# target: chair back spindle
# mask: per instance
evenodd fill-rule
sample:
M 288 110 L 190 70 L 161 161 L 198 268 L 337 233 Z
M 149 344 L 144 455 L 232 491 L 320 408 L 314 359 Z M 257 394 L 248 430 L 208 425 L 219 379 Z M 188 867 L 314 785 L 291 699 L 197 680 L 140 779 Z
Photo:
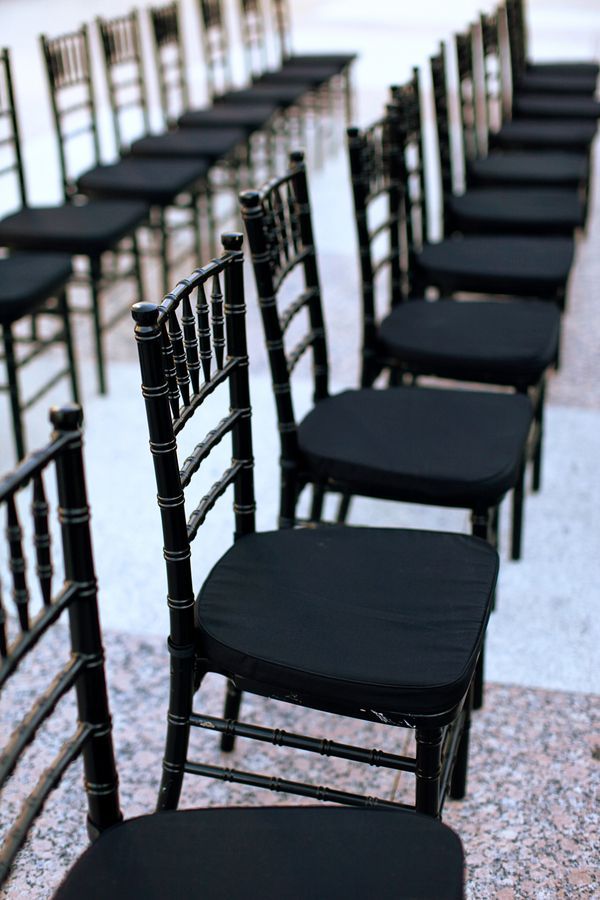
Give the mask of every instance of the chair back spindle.
M 52 410 L 51 419 L 55 428 L 50 445 L 24 459 L 18 469 L 0 481 L 0 505 L 5 513 L 9 563 L 13 584 L 12 596 L 17 616 L 11 619 L 0 596 L 0 690 L 4 688 L 63 613 L 68 612 L 71 646 L 71 656 L 40 694 L 9 737 L 0 754 L 0 788 L 4 787 L 27 749 L 63 697 L 75 690 L 78 722 L 26 798 L 0 849 L 0 883 L 6 878 L 34 820 L 72 762 L 82 755 L 88 806 L 88 828 L 91 837 L 122 820 L 115 765 L 97 603 L 97 586 L 93 560 L 82 450 L 81 409 L 75 405 Z M 52 469 L 55 473 L 64 576 L 61 587 L 53 590 L 53 565 L 46 480 Z M 35 571 L 42 603 L 36 610 L 28 574 L 27 534 L 31 531 L 35 561 Z M 21 527 L 28 490 L 33 498 L 30 506 L 31 530 Z

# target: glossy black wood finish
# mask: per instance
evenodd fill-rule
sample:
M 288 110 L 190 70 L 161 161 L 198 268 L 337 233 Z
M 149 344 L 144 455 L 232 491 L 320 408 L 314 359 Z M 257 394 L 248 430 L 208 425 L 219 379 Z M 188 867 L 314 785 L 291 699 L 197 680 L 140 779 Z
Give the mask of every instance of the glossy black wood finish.
M 88 828 L 91 838 L 121 820 L 104 667 L 104 659 L 98 615 L 96 578 L 93 561 L 82 451 L 81 409 L 74 406 L 52 409 L 51 418 L 54 429 L 51 444 L 27 458 L 19 467 L 0 482 L 0 506 L 6 510 L 10 563 L 13 580 L 13 600 L 18 614 L 17 621 L 9 620 L 14 637 L 8 638 L 6 613 L 0 600 L 0 688 L 5 684 L 63 612 L 68 611 L 71 642 L 71 658 L 46 688 L 42 690 L 4 746 L 0 758 L 0 786 L 4 785 L 17 766 L 24 751 L 53 712 L 60 699 L 73 689 L 76 693 L 78 723 L 29 794 L 16 821 L 5 837 L 0 854 L 0 883 L 6 878 L 16 855 L 47 798 L 71 763 L 82 754 L 84 769 L 84 780 L 88 801 Z M 25 549 L 20 518 L 22 506 L 16 501 L 31 487 L 36 567 L 34 572 L 43 601 L 39 611 L 31 610 L 31 593 L 28 585 L 32 555 Z M 52 469 L 56 476 L 64 581 L 60 587 L 52 588 L 54 558 L 58 561 L 61 551 L 52 552 L 45 481 Z

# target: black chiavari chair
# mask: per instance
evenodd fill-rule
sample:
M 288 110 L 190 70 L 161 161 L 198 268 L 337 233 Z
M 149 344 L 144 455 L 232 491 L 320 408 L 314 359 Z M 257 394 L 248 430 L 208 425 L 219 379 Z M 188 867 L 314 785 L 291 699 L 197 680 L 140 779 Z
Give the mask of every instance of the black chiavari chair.
M 455 36 L 462 142 L 465 154 L 465 171 L 467 184 L 531 187 L 544 186 L 577 188 L 586 203 L 589 168 L 588 155 L 583 151 L 572 151 L 540 149 L 521 150 L 515 149 L 488 151 L 488 116 L 481 116 L 480 92 L 475 74 L 476 62 L 474 28 Z
M 412 188 L 404 192 L 408 241 L 408 251 L 411 255 L 411 290 L 416 295 L 424 295 L 428 287 L 436 288 L 442 294 L 448 296 L 458 291 L 545 299 L 564 309 L 568 282 L 574 254 L 574 240 L 569 236 L 521 236 L 474 234 L 443 238 L 436 242 L 428 241 L 427 178 L 420 104 L 418 72 L 415 68 L 412 80 L 401 88 L 393 89 L 392 95 L 398 105 L 401 145 L 404 149 L 405 177 Z M 442 160 L 443 188 L 449 192 L 448 176 L 449 164 Z M 447 153 L 447 142 L 440 141 L 440 155 Z
M 100 391 L 104 392 L 106 386 L 103 343 L 104 333 L 116 319 L 107 320 L 102 314 L 106 288 L 116 281 L 133 278 L 139 295 L 144 296 L 136 230 L 147 222 L 149 209 L 144 202 L 101 199 L 78 203 L 74 192 L 64 179 L 65 202 L 59 206 L 30 206 L 26 191 L 16 107 L 11 85 L 9 50 L 3 50 L 0 59 L 1 101 L 7 128 L 4 144 L 11 159 L 1 172 L 13 181 L 12 185 L 5 185 L 6 196 L 16 195 L 18 210 L 0 220 L 0 244 L 16 251 L 41 251 L 82 257 L 87 260 L 87 273 L 77 273 L 89 288 L 92 302 L 83 309 L 92 317 L 94 331 L 97 374 Z M 87 80 L 88 72 L 85 60 L 73 52 L 60 76 L 66 82 L 73 78 Z M 120 257 L 126 255 L 132 259 L 132 266 L 110 267 L 106 260 L 115 253 Z M 81 107 L 74 101 L 76 115 Z M 64 161 L 61 153 L 61 162 L 64 177 Z M 123 316 L 120 309 L 115 318 Z
M 519 186 L 511 187 L 505 184 L 499 187 L 466 185 L 461 194 L 456 191 L 454 174 L 457 167 L 464 172 L 466 153 L 453 154 L 453 130 L 450 123 L 446 52 L 442 42 L 439 52 L 430 59 L 441 170 L 444 229 L 447 235 L 454 232 L 520 235 L 557 235 L 572 236 L 575 230 L 583 226 L 585 217 L 585 205 L 576 188 L 565 186 Z M 460 133 L 465 134 L 461 123 L 462 109 L 459 101 L 456 111 L 459 118 Z
M 133 308 L 150 437 L 162 519 L 170 614 L 171 696 L 159 810 L 176 808 L 185 774 L 194 774 L 349 805 L 399 809 L 402 804 L 321 786 L 196 761 L 188 757 L 190 729 L 201 728 L 223 736 L 222 749 L 232 750 L 235 736 L 412 773 L 415 777 L 415 809 L 439 817 L 447 790 L 459 798 L 465 791 L 471 687 L 492 601 L 498 556 L 489 544 L 469 536 L 405 530 L 330 526 L 255 533 L 251 431 L 243 295 L 241 235 L 224 235 L 225 255 L 182 281 L 160 306 L 141 304 Z M 416 756 L 408 757 L 293 733 L 238 720 L 242 691 L 353 718 L 416 729 Z M 231 483 L 234 487 L 235 541 L 213 568 L 196 598 L 191 569 L 191 546 L 215 502 Z M 178 461 L 177 442 L 207 396 L 229 383 L 229 414 L 199 442 L 183 464 Z M 213 450 L 231 432 L 232 463 L 194 509 L 185 502 L 193 477 Z M 229 677 L 229 687 L 223 719 L 192 710 L 193 694 L 209 671 Z M 294 480 L 295 462 L 287 452 L 284 459 L 284 496 Z M 295 442 L 295 431 L 281 423 L 285 443 Z M 196 291 L 196 313 L 191 306 Z
M 246 164 L 252 165 L 251 138 L 262 133 L 266 146 L 266 154 L 269 159 L 272 151 L 271 143 L 279 124 L 279 107 L 274 102 L 259 102 L 255 104 L 219 104 L 197 109 L 190 109 L 189 88 L 186 71 L 185 51 L 180 25 L 181 8 L 178 0 L 164 5 L 150 8 L 149 13 L 151 22 L 163 115 L 170 126 L 177 125 L 183 128 L 234 126 L 243 130 L 248 143 L 244 147 Z
M 527 445 L 533 460 L 533 487 L 540 488 L 546 371 L 556 362 L 560 329 L 560 313 L 554 304 L 531 299 L 497 300 L 486 298 L 464 302 L 446 296 L 433 302 L 413 291 L 411 266 L 414 257 L 408 250 L 404 195 L 409 190 L 398 138 L 397 111 L 390 106 L 386 117 L 367 129 L 348 129 L 348 145 L 361 269 L 362 321 L 362 387 L 370 387 L 383 370 L 389 374 L 392 384 L 407 382 L 416 385 L 420 376 L 434 376 L 453 380 L 512 387 L 516 392 L 531 396 L 536 423 Z M 521 483 L 515 484 L 511 557 L 520 558 L 523 492 Z M 380 315 L 384 302 L 386 313 Z
M 309 73 L 314 67 L 318 72 L 324 66 L 331 66 L 342 79 L 347 121 L 351 121 L 352 113 L 352 100 L 351 67 L 357 56 L 356 53 L 325 52 L 307 53 L 297 53 L 293 51 L 291 35 L 291 18 L 288 0 L 270 0 L 271 10 L 275 25 L 274 32 L 278 47 L 278 53 L 283 71 L 289 70 L 293 71 L 299 68 L 306 69 Z
M 68 377 L 73 401 L 78 402 L 79 390 L 66 286 L 72 274 L 71 258 L 66 254 L 18 253 L 0 259 L 0 326 L 2 330 L 3 358 L 6 374 L 6 383 L 0 385 L 0 389 L 8 393 L 10 401 L 14 440 L 17 458 L 24 458 L 26 449 L 23 414 L 43 397 L 64 377 Z M 60 343 L 64 345 L 67 365 L 53 371 L 27 400 L 23 399 L 19 381 L 19 371 L 35 360 L 47 349 Z M 60 323 L 49 333 L 40 328 L 40 322 L 51 316 Z M 28 329 L 22 331 L 26 320 Z
M 345 521 L 351 495 L 467 509 L 471 512 L 473 533 L 495 544 L 497 537 L 497 509 L 505 494 L 515 489 L 515 512 L 520 512 L 527 443 L 532 421 L 532 405 L 527 397 L 468 391 L 398 386 L 388 390 L 360 389 L 329 395 L 326 342 L 303 154 L 292 154 L 290 172 L 259 192 L 248 192 L 241 197 L 242 213 L 247 228 L 272 375 L 281 441 L 281 489 L 280 522 L 283 527 L 294 525 L 299 495 L 306 485 L 313 485 L 312 520 L 320 521 L 325 493 L 336 492 L 343 496 L 337 521 Z M 295 418 L 290 375 L 306 350 L 312 350 L 315 406 L 299 423 Z M 299 313 L 307 309 L 310 323 L 306 334 L 294 347 L 286 348 L 286 332 Z M 298 297 L 286 307 L 280 289 L 288 274 L 297 268 L 301 273 L 302 286 Z M 477 707 L 482 703 L 482 673 L 480 668 L 475 701 Z M 392 263 L 392 280 L 399 274 Z
M 64 188 L 69 195 L 83 194 L 98 199 L 121 199 L 142 201 L 150 205 L 150 226 L 159 235 L 162 278 L 164 286 L 169 283 L 169 269 L 177 264 L 172 248 L 177 232 L 183 228 L 192 228 L 195 236 L 195 251 L 200 252 L 200 227 L 201 205 L 207 193 L 208 162 L 204 160 L 170 160 L 135 157 L 125 153 L 115 162 L 108 164 L 101 161 L 88 31 L 87 26 L 83 26 L 76 32 L 51 39 L 41 38 L 53 108 L 55 131 L 58 142 Z M 91 166 L 82 171 L 80 159 L 91 152 Z M 82 69 L 73 71 L 70 63 L 73 58 L 81 59 Z M 174 216 L 179 221 L 176 226 L 169 222 Z M 171 217 L 171 209 L 178 210 Z
M 213 208 L 213 172 L 218 169 L 236 172 L 243 160 L 246 137 L 243 129 L 225 123 L 215 127 L 200 125 L 184 129 L 175 128 L 158 134 L 151 134 L 149 103 L 146 89 L 141 48 L 140 22 L 136 10 L 125 15 L 106 19 L 98 17 L 97 21 L 112 116 L 115 140 L 121 154 L 130 154 L 135 159 L 150 159 L 165 167 L 169 165 L 179 168 L 194 164 L 203 177 L 202 187 L 192 198 L 197 214 L 194 220 L 196 227 L 196 258 L 201 258 L 200 231 L 203 203 L 208 227 L 211 251 L 215 246 L 215 224 Z
M 511 68 L 513 89 L 516 93 L 529 92 L 548 94 L 594 96 L 596 89 L 600 66 L 597 61 L 577 61 L 533 63 L 528 59 L 527 46 L 527 30 L 524 0 L 506 0 L 507 25 L 511 59 Z
M 567 118 L 558 115 L 554 116 L 546 112 L 543 118 L 535 118 L 528 114 L 522 117 L 514 115 L 504 80 L 505 60 L 501 52 L 500 31 L 504 10 L 500 7 L 497 12 L 489 15 L 482 14 L 480 20 L 481 37 L 483 56 L 483 88 L 488 119 L 493 125 L 489 133 L 490 147 L 494 149 L 529 149 L 581 151 L 588 152 L 596 134 L 597 124 L 595 120 L 596 111 L 593 118 L 578 116 Z M 570 97 L 566 103 L 572 103 Z
M 82 451 L 81 410 L 73 406 L 51 411 L 54 432 L 50 444 L 27 458 L 16 470 L 0 480 L 0 506 L 7 522 L 6 539 L 16 615 L 8 613 L 0 597 L 0 687 L 4 693 L 21 678 L 26 661 L 38 658 L 43 639 L 53 637 L 57 674 L 49 684 L 41 686 L 29 710 L 19 707 L 23 697 L 32 698 L 32 689 L 14 693 L 14 715 L 20 723 L 0 746 L 0 788 L 31 762 L 25 754 L 32 742 L 44 748 L 43 726 L 49 723 L 60 701 L 75 695 L 72 730 L 39 777 L 9 826 L 4 818 L 0 863 L 0 882 L 10 894 L 10 876 L 20 850 L 49 797 L 74 762 L 82 757 L 88 806 L 86 823 L 92 843 L 63 879 L 54 896 L 57 900 L 104 900 L 108 895 L 156 900 L 169 896 L 191 897 L 201 890 L 215 900 L 240 900 L 248 897 L 301 899 L 311 894 L 316 878 L 325 896 L 365 897 L 372 889 L 381 897 L 396 897 L 398 883 L 414 897 L 462 898 L 464 861 L 460 841 L 451 830 L 429 816 L 394 810 L 247 808 L 195 809 L 142 816 L 123 822 L 120 808 L 98 607 Z M 57 485 L 57 513 L 62 533 L 57 548 L 52 536 L 53 474 Z M 28 494 L 31 498 L 31 528 L 24 522 L 23 509 Z M 68 635 L 55 627 L 68 614 Z M 37 591 L 33 591 L 31 565 L 35 558 Z M 14 790 L 10 805 L 17 805 Z
M 501 41 L 500 52 L 507 56 L 512 75 L 516 76 L 516 82 L 512 81 L 512 96 L 511 111 L 514 118 L 542 119 L 556 119 L 597 120 L 600 115 L 600 103 L 594 97 L 596 84 L 588 83 L 587 78 L 559 77 L 533 75 L 522 77 L 512 64 L 510 37 L 511 33 L 508 16 L 512 14 L 512 4 L 507 3 L 497 10 L 500 17 Z M 557 83 L 562 86 L 557 90 Z
M 202 37 L 204 56 L 206 65 L 209 94 L 214 105 L 229 104 L 247 104 L 252 106 L 256 104 L 273 103 L 289 116 L 294 109 L 298 109 L 311 90 L 310 80 L 303 81 L 293 80 L 277 83 L 270 83 L 268 79 L 263 80 L 259 71 L 247 60 L 247 74 L 250 79 L 248 86 L 241 88 L 234 86 L 232 74 L 230 42 L 221 0 L 198 0 L 199 9 L 202 23 Z

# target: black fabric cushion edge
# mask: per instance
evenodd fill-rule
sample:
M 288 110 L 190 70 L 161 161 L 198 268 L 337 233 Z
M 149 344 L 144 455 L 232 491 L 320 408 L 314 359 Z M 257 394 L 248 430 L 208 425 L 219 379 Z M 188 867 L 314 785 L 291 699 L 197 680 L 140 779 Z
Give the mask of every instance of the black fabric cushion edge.
M 304 900 L 310 897 L 351 900 L 410 898 L 414 900 L 458 900 L 464 896 L 464 858 L 460 840 L 453 831 L 430 817 L 401 810 L 371 810 L 325 807 L 270 807 L 172 811 L 132 819 L 103 833 L 80 858 L 55 894 L 56 900 L 130 900 L 131 896 L 152 900 L 204 898 L 214 900 Z

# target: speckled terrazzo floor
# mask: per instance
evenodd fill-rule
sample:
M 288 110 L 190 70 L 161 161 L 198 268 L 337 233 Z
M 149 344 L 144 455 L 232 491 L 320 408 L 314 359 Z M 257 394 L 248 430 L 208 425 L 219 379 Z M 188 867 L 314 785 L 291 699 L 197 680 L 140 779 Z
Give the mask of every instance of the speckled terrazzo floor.
M 550 383 L 543 491 L 526 502 L 525 558 L 517 565 L 503 555 L 498 609 L 489 626 L 487 704 L 473 724 L 469 792 L 464 803 L 447 802 L 443 819 L 460 833 L 467 855 L 468 898 L 587 898 L 599 896 L 600 717 L 599 528 L 600 382 L 598 375 L 600 260 L 600 187 L 597 176 L 588 233 L 579 243 L 564 326 L 563 367 Z M 96 396 L 87 322 L 77 324 L 86 416 L 86 449 L 111 696 L 124 812 L 128 817 L 153 810 L 160 767 L 167 691 L 166 619 L 164 577 L 150 463 L 130 323 L 126 320 L 112 335 L 109 348 L 109 396 Z M 437 41 L 477 12 L 477 3 L 464 0 L 443 8 L 426 0 L 416 9 L 387 0 L 366 21 L 364 4 L 296 0 L 298 46 L 359 48 L 363 54 L 356 71 L 358 123 L 371 121 L 382 107 L 386 84 L 408 76 L 411 64 L 423 64 Z M 328 324 L 333 388 L 356 383 L 358 350 L 357 270 L 345 157 L 338 143 L 318 170 L 311 157 L 311 186 Z M 86 841 L 80 771 L 76 768 L 53 797 L 0 898 L 47 898 Z M 253 292 L 248 295 L 259 528 L 273 527 L 277 500 L 276 442 L 265 357 Z M 241 742 L 229 762 L 267 771 L 271 758 L 285 777 L 309 777 L 323 784 L 339 780 L 349 789 L 400 797 L 410 782 L 397 784 L 393 775 L 334 762 L 335 776 L 329 776 L 331 762 Z M 565 27 L 566 11 L 551 0 L 532 0 L 535 52 L 598 56 L 600 24 L 593 0 L 577 0 L 569 5 L 569 28 Z M 341 720 L 325 725 L 325 716 L 250 698 L 244 706 L 244 717 L 270 718 L 282 726 L 399 751 L 406 732 Z M 352 505 L 352 522 L 466 530 L 467 514 L 361 500 Z M 188 778 L 183 805 L 296 802 L 280 796 Z M 48 679 L 61 639 L 47 641 L 41 661 L 1 699 L 0 733 L 9 728 L 10 709 Z M 209 531 L 195 554 L 198 581 L 230 538 L 230 510 L 216 507 Z M 39 21 L 54 34 L 98 13 L 118 12 L 116 0 L 102 4 L 61 3 L 61 21 Z M 3 799 L 0 836 L 15 794 L 44 766 L 44 757 L 31 756 Z M 26 113 L 33 159 L 48 147 L 43 118 Z M 45 441 L 49 432 L 42 405 L 27 417 L 31 445 Z M 59 717 L 42 737 L 43 754 L 63 732 L 71 711 L 61 707 Z M 9 37 L 33 45 L 29 23 L 25 28 L 21 2 L 19 27 L 4 17 Z M 212 712 L 220 711 L 222 687 L 216 678 L 208 681 L 203 696 Z M 198 756 L 219 757 L 214 740 L 203 732 L 193 738 Z M 34 197 L 44 200 L 52 186 L 34 165 Z M 26 54 L 20 53 L 18 90 L 32 93 L 32 82 L 25 83 Z M 8 433 L 0 428 L 2 458 L 11 459 Z M 309 402 L 308 384 L 302 383 L 298 400 L 300 409 Z M 116 445 L 107 436 L 115 433 L 128 436 Z M 8 1 L 0 16 L 18 8 Z M 507 510 L 502 523 L 506 549 Z

